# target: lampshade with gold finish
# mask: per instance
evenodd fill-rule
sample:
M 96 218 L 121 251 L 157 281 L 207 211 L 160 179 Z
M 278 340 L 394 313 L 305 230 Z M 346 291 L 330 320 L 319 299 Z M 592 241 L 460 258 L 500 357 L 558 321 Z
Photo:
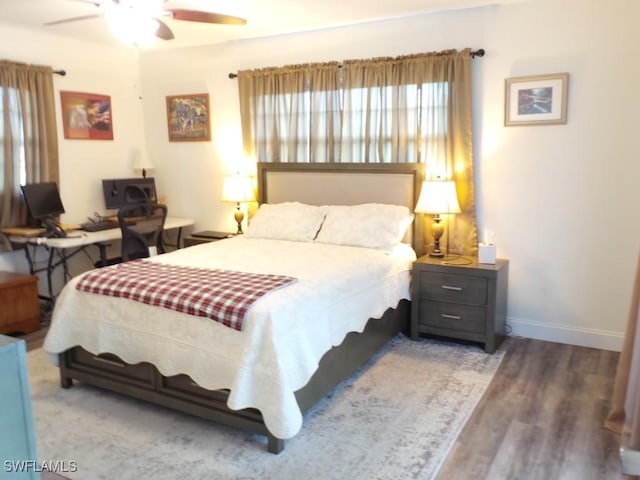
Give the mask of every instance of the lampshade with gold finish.
M 237 202 L 237 207 L 234 213 L 234 217 L 237 223 L 237 230 L 236 234 L 243 234 L 242 226 L 242 222 L 244 218 L 244 214 L 241 208 L 240 203 L 255 201 L 255 197 L 252 179 L 249 175 L 241 175 L 229 175 L 225 176 L 224 180 L 222 196 L 222 201 L 233 202 Z
M 444 232 L 444 226 L 442 225 L 440 215 L 445 214 L 449 214 L 460 213 L 461 211 L 457 196 L 455 184 L 453 181 L 446 181 L 435 180 L 423 182 L 420 195 L 414 211 L 416 213 L 430 214 L 434 215 L 431 233 L 434 239 L 434 246 L 432 250 L 429 254 L 432 257 L 443 258 L 444 254 L 440 249 L 440 239 Z

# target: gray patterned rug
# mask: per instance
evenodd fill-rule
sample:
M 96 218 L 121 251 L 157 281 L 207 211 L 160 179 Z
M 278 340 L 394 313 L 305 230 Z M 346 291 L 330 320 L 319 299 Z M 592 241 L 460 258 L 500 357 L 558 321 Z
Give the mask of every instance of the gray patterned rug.
M 73 479 L 235 480 L 266 479 L 342 480 L 347 479 L 430 479 L 434 477 L 462 428 L 486 389 L 501 361 L 503 354 L 487 355 L 478 347 L 426 340 L 412 341 L 400 334 L 365 366 L 339 386 L 333 393 L 307 413 L 302 431 L 285 445 L 285 450 L 279 455 L 268 454 L 264 437 L 225 427 L 77 383 L 69 390 L 60 389 L 57 369 L 49 364 L 41 348 L 28 354 L 33 409 L 40 460 L 77 462 L 77 472 L 63 474 Z

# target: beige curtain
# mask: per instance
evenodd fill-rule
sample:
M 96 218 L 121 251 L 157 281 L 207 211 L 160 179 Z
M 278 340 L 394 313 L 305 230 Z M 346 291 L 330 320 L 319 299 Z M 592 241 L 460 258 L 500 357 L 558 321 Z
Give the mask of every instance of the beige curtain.
M 471 99 L 471 49 L 458 52 L 454 50 L 389 58 L 344 61 L 344 113 L 342 131 L 342 162 L 396 162 L 425 163 L 425 179 L 454 180 L 462 213 L 454 216 L 445 216 L 447 234 L 441 240 L 442 250 L 467 255 L 477 255 L 477 231 L 475 215 L 474 174 Z M 368 107 L 361 113 L 357 106 L 364 104 Z M 392 115 L 381 115 L 381 112 L 392 112 Z
M 246 154 L 264 162 L 424 163 L 427 179 L 455 180 L 462 213 L 445 219 L 447 236 L 441 239 L 441 245 L 452 253 L 477 255 L 477 232 L 475 216 L 471 97 L 471 49 L 458 52 L 453 50 L 397 57 L 345 61 L 340 69 L 338 63 L 312 64 L 238 72 L 239 93 L 244 147 Z
M 58 151 L 53 82 L 53 73 L 51 67 L 27 65 L 8 61 L 0 61 L 0 96 L 1 126 L 0 133 L 3 147 L 0 152 L 0 227 L 24 224 L 26 217 L 26 212 L 20 198 L 20 186 L 22 182 L 27 183 L 46 181 L 58 181 Z
M 330 162 L 337 161 L 336 141 L 339 135 L 340 115 L 339 64 L 335 62 L 326 63 L 295 65 L 278 68 L 270 68 L 242 71 L 238 72 L 238 79 L 244 151 L 260 161 L 287 162 Z
M 637 326 L 640 322 L 640 254 L 637 265 L 636 275 L 623 347 L 618 364 L 612 398 L 612 407 L 605 423 L 606 427 L 622 435 L 624 442 L 628 448 L 640 451 L 640 330 Z

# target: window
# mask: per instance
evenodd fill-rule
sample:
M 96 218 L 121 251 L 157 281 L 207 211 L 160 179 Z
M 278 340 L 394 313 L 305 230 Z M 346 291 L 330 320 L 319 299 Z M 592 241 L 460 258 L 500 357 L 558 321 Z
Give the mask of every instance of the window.
M 309 65 L 289 68 L 285 67 L 275 75 L 272 68 L 262 76 L 255 74 L 248 79 L 240 77 L 241 86 L 247 86 L 247 97 L 241 96 L 241 103 L 246 102 L 243 110 L 243 123 L 249 117 L 252 148 L 260 162 L 376 162 L 386 163 L 405 162 L 426 163 L 445 154 L 448 134 L 450 107 L 450 80 L 443 78 L 428 79 L 432 72 L 411 65 L 407 67 L 401 62 L 374 62 L 370 64 L 365 62 L 329 69 L 322 65 L 317 72 Z
M 355 88 L 332 92 L 304 92 L 262 96 L 257 103 L 261 108 L 256 113 L 256 124 L 263 126 L 256 131 L 256 150 L 261 161 L 272 161 L 323 162 L 327 161 L 358 162 L 390 162 L 401 152 L 405 162 L 428 162 L 430 158 L 437 158 L 447 134 L 447 84 L 442 82 L 394 87 Z M 340 148 L 333 153 L 330 149 L 332 134 L 340 140 Z M 333 103 L 330 99 L 335 97 L 341 101 Z
M 24 185 L 27 181 L 25 150 L 25 140 L 24 136 L 25 130 L 21 108 L 19 101 L 19 93 L 17 89 L 9 87 L 4 88 L 0 87 L 0 144 L 4 149 L 6 144 L 12 150 L 16 150 L 14 170 L 19 185 Z M 5 130 L 5 121 L 11 122 L 11 128 Z M 10 132 L 11 138 L 5 138 L 5 132 Z

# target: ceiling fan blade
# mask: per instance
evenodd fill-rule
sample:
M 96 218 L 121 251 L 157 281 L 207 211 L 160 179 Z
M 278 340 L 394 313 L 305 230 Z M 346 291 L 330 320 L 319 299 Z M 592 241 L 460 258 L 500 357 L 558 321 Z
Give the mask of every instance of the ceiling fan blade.
M 92 14 L 90 15 L 86 15 L 75 17 L 73 17 L 61 20 L 44 23 L 45 26 L 48 26 L 60 24 L 77 21 L 88 19 L 97 18 L 99 18 L 103 16 L 102 14 Z
M 163 22 L 159 20 L 156 18 L 155 20 L 157 21 L 159 26 L 155 33 L 155 36 L 163 40 L 170 40 L 174 38 L 174 35 L 170 28 Z
M 247 23 L 246 19 L 238 17 L 221 14 L 199 11 L 174 8 L 165 8 L 165 10 L 171 12 L 173 19 L 178 20 L 197 22 L 217 24 L 228 24 L 243 25 Z

